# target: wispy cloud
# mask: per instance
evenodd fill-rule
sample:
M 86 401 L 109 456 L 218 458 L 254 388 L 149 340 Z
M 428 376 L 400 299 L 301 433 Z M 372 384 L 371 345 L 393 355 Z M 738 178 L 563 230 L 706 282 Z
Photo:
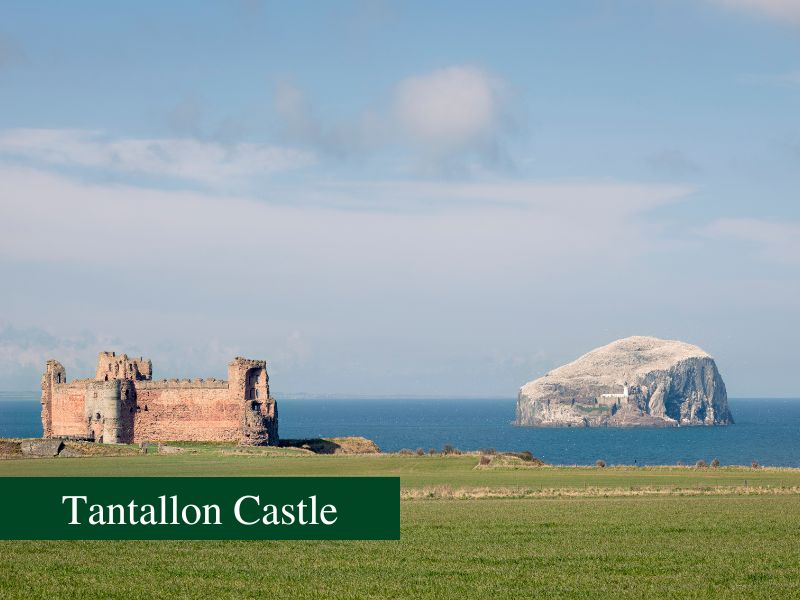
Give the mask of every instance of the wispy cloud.
M 754 244 L 765 257 L 776 262 L 795 264 L 800 264 L 800 223 L 794 222 L 782 222 L 753 218 L 723 218 L 713 222 L 703 229 L 703 233 L 707 236 L 720 239 L 727 239 Z
M 33 389 L 38 375 L 43 372 L 47 359 L 57 359 L 70 368 L 69 377 L 85 377 L 91 373 L 94 359 L 99 351 L 119 346 L 119 340 L 107 335 L 98 335 L 85 332 L 70 336 L 58 335 L 38 327 L 15 327 L 9 324 L 0 324 L 0 389 Z
M 545 214 L 562 213 L 566 216 L 577 209 L 586 213 L 608 210 L 615 215 L 641 213 L 658 206 L 682 200 L 691 194 L 693 188 L 683 185 L 638 184 L 621 182 L 548 182 L 497 178 L 479 181 L 421 180 L 361 182 L 355 181 L 317 184 L 305 190 L 305 198 L 314 204 L 323 206 L 419 213 L 446 213 L 454 211 L 519 210 Z
M 321 153 L 337 156 L 358 155 L 389 147 L 402 147 L 411 151 L 413 160 L 421 170 L 436 174 L 454 168 L 463 167 L 466 161 L 472 160 L 492 169 L 506 166 L 512 162 L 506 141 L 511 134 L 512 112 L 508 86 L 503 80 L 482 68 L 470 65 L 450 67 L 406 78 L 398 82 L 389 92 L 389 101 L 348 120 L 329 122 L 320 118 L 312 102 L 300 88 L 290 82 L 282 82 L 276 87 L 274 106 L 282 121 L 284 134 L 293 142 L 304 144 Z
M 117 260 L 116 256 L 96 252 L 96 247 L 114 247 L 118 232 L 107 226 L 109 210 L 135 206 L 138 214 L 148 215 L 147 243 L 137 249 L 137 255 L 157 265 L 164 253 L 192 265 L 199 254 L 210 257 L 204 268 L 236 263 L 239 255 L 273 256 L 277 253 L 303 262 L 296 272 L 316 268 L 314 248 L 297 245 L 298 231 L 318 247 L 330 249 L 326 261 L 338 255 L 341 264 L 377 266 L 383 256 L 392 262 L 405 251 L 414 256 L 427 253 L 438 254 L 441 247 L 462 248 L 464 260 L 468 255 L 483 263 L 512 245 L 515 257 L 546 251 L 554 265 L 560 256 L 572 256 L 590 248 L 596 258 L 606 250 L 616 253 L 613 236 L 597 235 L 598 231 L 628 230 L 645 232 L 646 227 L 631 226 L 653 207 L 686 199 L 691 190 L 687 187 L 615 183 L 544 183 L 501 180 L 490 182 L 349 182 L 287 186 L 271 191 L 283 201 L 275 203 L 244 196 L 207 194 L 195 191 L 161 190 L 122 185 L 90 184 L 52 173 L 16 167 L 0 167 L 3 217 L 0 221 L 0 256 L 17 259 L 77 261 L 87 264 Z M 215 252 L 204 250 L 210 238 L 215 241 Z M 569 243 L 564 244 L 564 232 L 569 232 Z M 264 235 L 265 224 L 269 224 L 269 235 Z M 365 244 L 371 251 L 363 256 Z M 66 210 L 71 218 L 62 219 Z
M 33 164 L 96 169 L 100 171 L 170 178 L 203 184 L 217 185 L 249 177 L 258 177 L 311 164 L 315 158 L 306 151 L 255 143 L 222 144 L 186 138 L 141 139 L 135 138 L 115 138 L 98 131 L 58 129 L 13 129 L 0 132 L 0 155 L 29 161 Z
M 736 10 L 746 11 L 775 20 L 782 23 L 800 26 L 800 2 L 797 0 L 710 0 L 714 3 L 723 7 Z
M 311 102 L 303 90 L 291 82 L 283 81 L 276 86 L 274 97 L 274 108 L 281 119 L 282 133 L 293 143 L 301 144 L 318 153 L 339 158 L 363 153 L 371 149 L 390 143 L 392 138 L 391 126 L 384 115 L 376 113 L 366 113 L 349 120 L 327 122 L 320 118 Z

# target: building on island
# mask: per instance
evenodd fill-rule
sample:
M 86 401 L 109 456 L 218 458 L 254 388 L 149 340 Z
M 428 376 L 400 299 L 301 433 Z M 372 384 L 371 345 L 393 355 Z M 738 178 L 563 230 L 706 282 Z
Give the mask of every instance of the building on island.
M 629 398 L 629 387 L 626 381 L 623 386 L 623 393 L 606 393 L 601 395 L 599 399 L 611 399 L 620 400 Z
M 161 440 L 208 441 L 226 441 L 249 445 L 277 445 L 279 440 L 277 406 L 269 391 L 269 381 L 265 361 L 236 357 L 228 366 L 228 379 L 152 380 L 152 361 L 111 352 L 100 352 L 94 378 L 67 381 L 65 369 L 57 360 L 48 360 L 42 380 L 42 420 L 44 436 L 91 440 L 106 443 L 132 443 Z

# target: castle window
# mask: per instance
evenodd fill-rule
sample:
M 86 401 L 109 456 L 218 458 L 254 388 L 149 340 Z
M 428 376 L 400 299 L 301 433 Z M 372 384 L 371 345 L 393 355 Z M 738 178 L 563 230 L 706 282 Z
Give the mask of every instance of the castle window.
M 256 388 L 255 393 L 255 398 L 258 399 L 259 397 L 259 392 Z

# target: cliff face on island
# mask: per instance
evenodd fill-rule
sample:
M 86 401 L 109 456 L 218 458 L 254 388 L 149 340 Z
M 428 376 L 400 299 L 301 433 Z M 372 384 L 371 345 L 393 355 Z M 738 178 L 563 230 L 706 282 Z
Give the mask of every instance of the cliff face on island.
M 646 426 L 723 425 L 732 424 L 733 420 L 728 406 L 726 389 L 713 358 L 700 348 L 684 342 L 637 336 L 622 339 L 597 349 L 522 386 L 517 401 L 516 424 L 528 426 Z

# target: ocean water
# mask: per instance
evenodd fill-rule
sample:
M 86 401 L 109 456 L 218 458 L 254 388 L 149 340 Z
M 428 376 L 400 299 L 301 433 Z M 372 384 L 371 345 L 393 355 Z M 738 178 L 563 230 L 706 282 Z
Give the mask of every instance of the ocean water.
M 359 435 L 372 439 L 385 451 L 422 448 L 440 448 L 446 443 L 464 450 L 491 448 L 503 451 L 529 451 L 551 464 L 592 464 L 599 458 L 610 464 L 675 464 L 678 460 L 690 465 L 701 458 L 708 462 L 716 457 L 724 464 L 750 464 L 753 459 L 763 465 L 800 467 L 800 399 L 730 399 L 730 405 L 736 424 L 728 427 L 641 428 L 637 429 L 589 428 L 522 428 L 511 425 L 515 410 L 515 399 L 381 399 L 377 400 L 311 399 L 294 400 L 278 398 L 280 433 L 283 438 L 332 437 Z M 36 394 L 0 393 L 0 437 L 41 436 L 40 407 Z

